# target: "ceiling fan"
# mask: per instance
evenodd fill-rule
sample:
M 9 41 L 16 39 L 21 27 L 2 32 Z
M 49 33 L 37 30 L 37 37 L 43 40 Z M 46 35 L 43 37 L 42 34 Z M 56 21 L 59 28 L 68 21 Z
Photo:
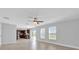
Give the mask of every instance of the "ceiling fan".
M 38 18 L 34 17 L 33 19 L 33 23 L 35 23 L 39 24 L 45 21 L 38 20 Z
M 31 19 L 28 20 L 28 22 L 32 22 L 34 24 L 39 24 L 44 22 L 45 21 L 39 20 L 41 18 L 37 17 L 27 17 Z

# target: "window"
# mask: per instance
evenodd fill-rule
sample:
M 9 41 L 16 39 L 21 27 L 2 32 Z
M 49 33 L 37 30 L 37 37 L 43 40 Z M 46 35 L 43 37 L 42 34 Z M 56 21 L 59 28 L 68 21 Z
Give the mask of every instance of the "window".
M 56 40 L 56 26 L 51 26 L 53 27 L 49 27 L 49 40 Z
M 32 33 L 32 37 L 35 41 L 36 39 L 36 30 L 33 30 Z
M 40 33 L 40 35 L 41 39 L 45 39 L 45 28 L 41 28 Z

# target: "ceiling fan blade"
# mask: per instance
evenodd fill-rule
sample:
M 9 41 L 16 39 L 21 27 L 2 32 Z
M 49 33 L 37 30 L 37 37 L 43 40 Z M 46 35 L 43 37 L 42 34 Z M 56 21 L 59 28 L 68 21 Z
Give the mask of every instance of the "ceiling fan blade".
M 26 21 L 30 22 L 34 21 L 30 19 Z
M 28 16 L 27 18 L 33 19 L 38 17 L 33 16 Z
M 45 22 L 43 21 L 34 21 L 37 22 Z
M 34 18 L 32 17 L 27 17 L 32 19 Z

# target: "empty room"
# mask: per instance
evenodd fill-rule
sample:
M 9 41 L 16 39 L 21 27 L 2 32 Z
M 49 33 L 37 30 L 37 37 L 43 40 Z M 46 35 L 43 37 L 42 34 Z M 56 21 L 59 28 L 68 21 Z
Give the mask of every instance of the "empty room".
M 0 50 L 78 50 L 79 48 L 79 8 L 0 8 Z

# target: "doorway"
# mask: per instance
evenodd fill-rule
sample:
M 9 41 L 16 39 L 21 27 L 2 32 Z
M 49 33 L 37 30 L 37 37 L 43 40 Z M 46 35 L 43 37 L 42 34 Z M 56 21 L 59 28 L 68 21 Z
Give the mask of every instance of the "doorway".
M 30 39 L 30 30 L 17 30 L 17 40 L 20 39 Z

